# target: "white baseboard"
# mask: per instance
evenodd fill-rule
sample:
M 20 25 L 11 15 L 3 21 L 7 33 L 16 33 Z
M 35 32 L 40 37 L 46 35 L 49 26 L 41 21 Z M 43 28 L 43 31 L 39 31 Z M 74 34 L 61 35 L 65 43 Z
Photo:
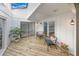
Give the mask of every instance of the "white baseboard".
M 6 49 L 5 47 L 5 49 L 1 49 L 0 54 L 0 56 L 2 56 Z

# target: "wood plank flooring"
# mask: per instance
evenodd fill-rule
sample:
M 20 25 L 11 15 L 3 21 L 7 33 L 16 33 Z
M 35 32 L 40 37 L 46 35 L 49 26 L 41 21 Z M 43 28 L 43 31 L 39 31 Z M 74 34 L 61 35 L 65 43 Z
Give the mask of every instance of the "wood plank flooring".
M 44 40 L 45 39 L 35 39 L 35 37 L 29 37 L 31 38 L 26 38 L 20 39 L 20 41 L 16 43 L 17 42 L 12 42 L 9 46 L 8 48 L 3 55 L 4 56 L 69 56 L 65 53 L 61 53 L 61 50 L 58 48 L 57 50 L 54 46 L 49 50 L 51 51 L 47 51 L 47 46 Z

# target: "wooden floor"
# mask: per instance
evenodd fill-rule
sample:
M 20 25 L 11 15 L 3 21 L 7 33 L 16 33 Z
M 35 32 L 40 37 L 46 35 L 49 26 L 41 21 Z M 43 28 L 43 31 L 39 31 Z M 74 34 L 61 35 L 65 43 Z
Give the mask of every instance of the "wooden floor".
M 31 38 L 26 38 L 20 39 L 20 41 L 16 43 L 17 42 L 12 42 L 9 46 L 8 48 L 3 55 L 4 56 L 67 56 L 67 54 L 62 52 L 61 51 L 58 47 L 57 50 L 54 46 L 49 50 L 51 51 L 47 51 L 47 46 L 44 40 L 45 39 L 36 39 L 33 37 L 29 37 Z

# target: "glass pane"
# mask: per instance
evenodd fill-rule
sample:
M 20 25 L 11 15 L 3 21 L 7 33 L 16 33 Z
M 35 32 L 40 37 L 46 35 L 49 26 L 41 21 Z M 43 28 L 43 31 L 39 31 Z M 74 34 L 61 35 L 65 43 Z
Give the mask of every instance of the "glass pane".
M 49 22 L 49 35 L 52 35 L 50 34 L 55 33 L 55 23 L 53 22 Z
M 28 36 L 28 23 L 26 22 L 21 22 L 21 30 L 23 31 L 21 35 L 21 37 L 24 37 Z
M 16 9 L 27 8 L 28 7 L 28 3 L 11 3 L 11 7 L 12 9 Z
M 21 35 L 21 37 L 34 36 L 35 34 L 35 23 L 33 22 L 21 22 L 21 28 L 23 32 Z
M 0 18 L 0 50 L 2 47 L 2 31 L 3 25 L 2 27 L 3 23 L 3 22 Z
M 47 37 L 47 22 L 44 22 L 44 32 Z

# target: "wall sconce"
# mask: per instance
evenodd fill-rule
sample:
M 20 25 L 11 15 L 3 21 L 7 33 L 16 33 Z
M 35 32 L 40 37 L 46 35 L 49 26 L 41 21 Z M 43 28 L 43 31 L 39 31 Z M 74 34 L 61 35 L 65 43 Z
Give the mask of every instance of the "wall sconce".
M 75 24 L 73 23 L 75 23 L 73 19 L 72 19 L 70 24 L 73 25 Z

